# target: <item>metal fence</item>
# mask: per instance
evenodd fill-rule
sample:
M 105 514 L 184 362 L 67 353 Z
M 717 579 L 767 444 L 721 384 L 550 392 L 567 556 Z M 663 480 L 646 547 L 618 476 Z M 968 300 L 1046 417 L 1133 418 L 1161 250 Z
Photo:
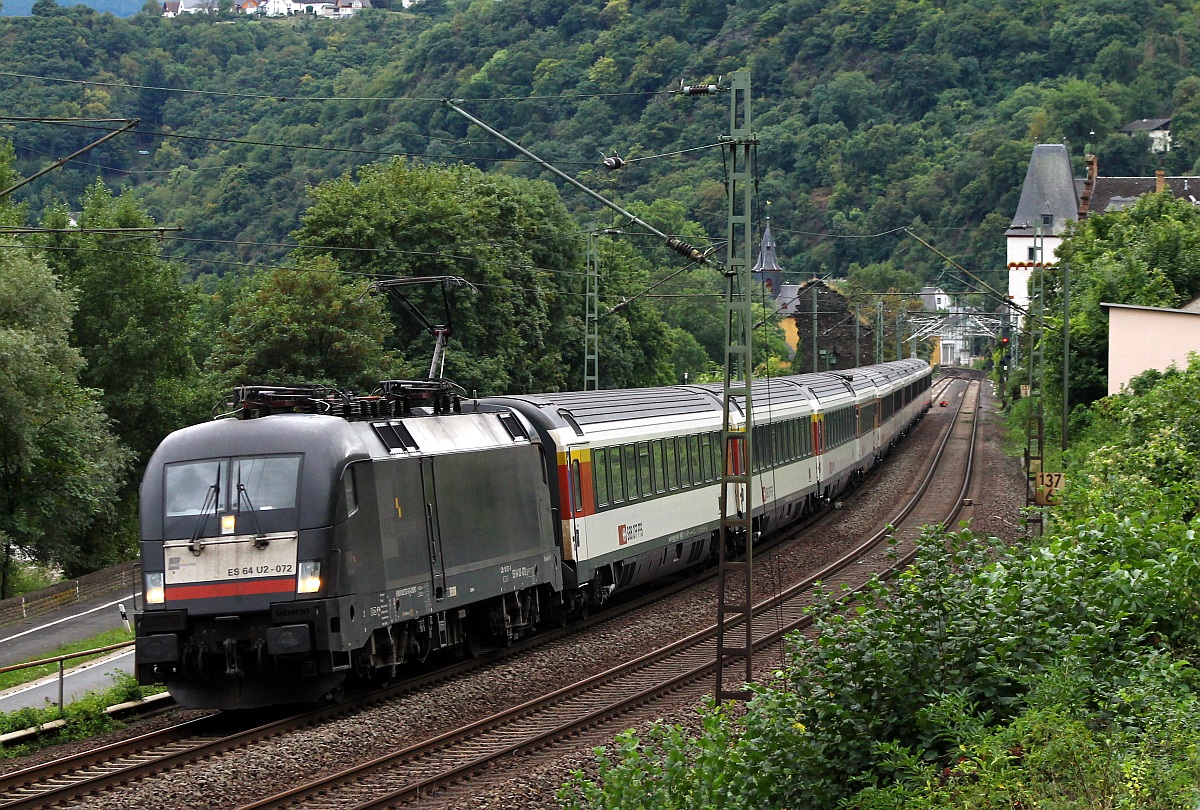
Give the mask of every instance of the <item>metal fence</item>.
M 35 667 L 52 664 L 57 664 L 58 674 L 58 699 L 57 704 L 60 716 L 62 716 L 64 707 L 64 693 L 65 661 L 103 654 L 132 646 L 136 641 L 130 640 L 111 645 L 23 663 L 0 667 L 0 674 Z

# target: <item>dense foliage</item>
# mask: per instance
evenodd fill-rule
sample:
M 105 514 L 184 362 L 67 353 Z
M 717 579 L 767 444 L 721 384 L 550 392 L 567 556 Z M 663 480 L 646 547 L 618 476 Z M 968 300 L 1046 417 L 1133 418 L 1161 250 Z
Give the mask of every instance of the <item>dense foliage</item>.
M 1047 276 L 1045 352 L 1050 410 L 1061 413 L 1063 272 L 1069 273 L 1070 321 L 1070 393 L 1072 404 L 1087 404 L 1106 395 L 1108 382 L 1108 316 L 1101 306 L 1103 302 L 1167 308 L 1177 308 L 1200 295 L 1200 211 L 1190 200 L 1173 198 L 1169 192 L 1143 195 L 1128 209 L 1089 216 L 1081 225 L 1072 228 L 1058 250 L 1059 266 Z
M 1071 486 L 1046 538 L 1009 546 L 967 533 L 930 532 L 922 541 L 918 561 L 888 588 L 877 584 L 848 611 L 829 597 L 816 609 L 821 635 L 815 644 L 796 637 L 791 662 L 771 685 L 757 689 L 743 717 L 717 706 L 705 707 L 697 733 L 661 724 L 642 734 L 628 732 L 600 756 L 597 780 L 578 777 L 562 792 L 565 806 L 593 808 L 829 808 L 1063 807 L 1192 808 L 1199 798 L 1200 757 L 1194 744 L 1194 725 L 1200 718 L 1200 678 L 1187 660 L 1200 643 L 1200 575 L 1196 487 L 1200 423 L 1194 391 L 1200 383 L 1200 358 L 1186 370 L 1146 376 L 1127 394 L 1098 402 L 1071 459 Z
M 0 252 L 0 410 L 5 416 L 0 422 L 0 596 L 8 596 L 8 576 L 16 559 L 30 559 L 69 567 L 84 565 L 89 558 L 102 558 L 103 539 L 92 537 L 96 543 L 80 543 L 96 519 L 111 513 L 131 458 L 112 433 L 95 390 L 84 387 L 79 380 L 84 363 L 79 351 L 69 343 L 69 331 L 74 305 L 69 295 L 59 288 L 44 259 L 23 245 L 7 240 Z
M 560 390 L 582 383 L 582 239 L 552 185 L 484 172 L 467 166 L 411 165 L 399 159 L 313 186 L 295 250 L 274 265 L 184 284 L 177 264 L 163 258 L 160 230 L 129 190 L 117 198 L 100 182 L 87 189 L 82 212 L 73 217 L 59 205 L 45 213 L 39 232 L 7 245 L 0 284 L 4 297 L 4 403 L 11 418 L 0 437 L 6 514 L 0 516 L 0 593 L 24 561 L 37 560 L 71 575 L 121 561 L 133 554 L 137 535 L 137 493 L 143 467 L 163 435 L 205 416 L 235 384 L 319 384 L 370 392 L 379 380 L 427 376 L 435 323 L 450 328 L 444 373 L 479 395 Z M 692 268 L 685 281 L 701 302 L 689 311 L 660 307 L 641 294 L 651 282 L 654 255 L 609 237 L 598 240 L 609 289 L 626 293 L 624 304 L 603 315 L 601 381 L 606 387 L 665 384 L 707 373 L 721 348 L 721 275 L 711 267 Z M 755 359 L 779 373 L 779 357 L 787 352 L 768 311 L 759 309 L 763 321 Z M 643 206 L 687 234 L 690 227 L 675 204 Z M 23 224 L 27 212 L 9 203 L 0 213 L 11 227 Z M 12 149 L 0 155 L 0 179 L 11 179 Z M 387 281 L 434 282 L 389 288 Z
M 722 234 L 725 209 L 721 160 L 715 149 L 632 163 L 616 174 L 598 169 L 600 153 L 639 158 L 714 144 L 728 126 L 725 98 L 686 98 L 666 93 L 683 80 L 702 82 L 743 67 L 753 72 L 761 200 L 771 200 L 781 258 L 801 278 L 884 262 L 924 279 L 936 279 L 945 267 L 938 257 L 894 229 L 910 225 L 996 283 L 1003 268 L 1003 235 L 1033 143 L 1067 140 L 1078 157 L 1090 140 L 1108 175 L 1144 174 L 1154 168 L 1146 144 L 1115 132 L 1123 123 L 1143 117 L 1170 116 L 1177 148 L 1165 157 L 1169 172 L 1188 172 L 1200 156 L 1200 77 L 1188 56 L 1200 47 L 1200 29 L 1189 5 L 1162 1 L 1116 4 L 1107 1 L 1027 3 L 815 0 L 661 3 L 654 0 L 582 0 L 578 2 L 423 0 L 405 10 L 376 9 L 349 20 L 228 18 L 222 26 L 206 15 L 165 19 L 143 12 L 125 20 L 43 0 L 32 17 L 0 19 L 0 52 L 9 73 L 0 78 L 0 95 L 11 109 L 34 115 L 142 118 L 139 134 L 112 140 L 86 159 L 35 184 L 26 194 L 35 212 L 65 197 L 73 207 L 99 170 L 109 182 L 140 187 L 156 220 L 184 226 L 191 242 L 174 246 L 196 275 L 227 267 L 213 262 L 282 256 L 286 234 L 298 225 L 306 187 L 393 154 L 424 160 L 466 160 L 504 173 L 537 176 L 539 171 L 438 103 L 460 97 L 471 111 L 550 160 L 625 201 L 675 200 L 712 238 Z M 97 136 L 96 129 L 19 123 L 12 128 L 24 172 Z M 596 204 L 571 192 L 571 212 L 595 217 Z M 85 83 L 42 82 L 31 75 Z

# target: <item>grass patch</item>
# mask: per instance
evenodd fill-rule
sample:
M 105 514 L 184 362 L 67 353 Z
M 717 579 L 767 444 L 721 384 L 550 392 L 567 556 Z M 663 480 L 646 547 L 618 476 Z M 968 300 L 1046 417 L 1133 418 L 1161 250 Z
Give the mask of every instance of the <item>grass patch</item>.
M 106 690 L 91 692 L 79 699 L 68 704 L 61 715 L 56 705 L 49 705 L 39 708 L 27 708 L 7 713 L 0 713 L 0 734 L 36 727 L 61 718 L 66 720 L 66 725 L 60 728 L 43 732 L 36 737 L 18 744 L 0 748 L 0 759 L 15 758 L 47 746 L 90 737 L 123 726 L 104 710 L 109 706 L 143 698 L 164 690 L 162 686 L 145 687 L 138 685 L 134 677 L 126 672 L 113 675 L 114 686 Z
M 27 660 L 39 660 L 98 648 L 132 640 L 134 636 L 133 632 L 118 628 L 89 638 L 66 644 L 46 654 Z M 29 667 L 0 674 L 0 690 L 6 689 L 36 680 L 47 675 L 56 674 L 58 670 L 58 664 L 48 664 L 35 667 Z M 68 668 L 96 659 L 100 655 L 94 655 L 69 660 L 65 663 Z

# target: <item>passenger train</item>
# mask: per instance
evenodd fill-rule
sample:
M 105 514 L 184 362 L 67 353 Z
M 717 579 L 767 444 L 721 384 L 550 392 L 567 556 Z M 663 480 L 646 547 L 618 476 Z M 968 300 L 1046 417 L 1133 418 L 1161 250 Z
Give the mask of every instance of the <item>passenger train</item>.
M 353 396 L 320 387 L 243 387 L 234 392 L 226 417 L 178 430 L 163 441 L 150 460 L 141 489 L 141 560 L 145 602 L 136 616 L 136 674 L 141 684 L 164 683 L 182 706 L 237 708 L 284 702 L 312 702 L 337 694 L 348 679 L 383 680 L 434 651 L 458 647 L 469 654 L 522 637 L 546 621 L 565 622 L 600 605 L 617 591 L 717 559 L 723 404 L 721 386 L 698 385 L 467 399 L 456 396 L 445 381 L 384 382 L 372 396 Z M 751 508 L 756 534 L 795 520 L 824 504 L 869 470 L 929 406 L 931 369 L 923 360 L 904 360 L 834 373 L 806 374 L 752 382 L 753 491 L 739 494 L 738 508 Z

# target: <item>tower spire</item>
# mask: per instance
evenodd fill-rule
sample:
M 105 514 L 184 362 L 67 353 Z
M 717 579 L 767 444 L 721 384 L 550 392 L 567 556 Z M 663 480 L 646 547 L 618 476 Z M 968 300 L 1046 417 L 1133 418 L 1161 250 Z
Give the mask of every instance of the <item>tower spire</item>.
M 770 218 L 768 214 L 766 221 L 756 263 L 752 269 L 753 280 L 764 284 L 771 298 L 777 298 L 780 292 L 780 286 L 782 282 L 782 270 L 777 259 L 775 242 L 770 226 Z

